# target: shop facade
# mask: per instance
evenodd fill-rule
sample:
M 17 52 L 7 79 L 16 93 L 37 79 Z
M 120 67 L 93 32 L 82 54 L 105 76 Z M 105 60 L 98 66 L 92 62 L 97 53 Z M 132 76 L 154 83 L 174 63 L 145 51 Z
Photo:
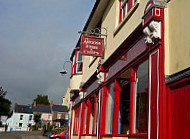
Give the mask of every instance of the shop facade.
M 190 111 L 189 103 L 190 93 L 190 73 L 188 62 L 183 70 L 177 71 L 173 74 L 170 66 L 172 62 L 170 56 L 172 51 L 165 47 L 169 47 L 168 26 L 167 19 L 170 7 L 166 9 L 170 2 L 162 1 L 141 1 L 136 0 L 120 1 L 111 0 L 106 2 L 97 1 L 88 21 L 83 30 L 84 31 L 91 27 L 96 27 L 100 26 L 107 27 L 107 37 L 100 36 L 105 40 L 104 56 L 99 58 L 86 56 L 83 56 L 82 78 L 80 82 L 80 86 L 71 99 L 72 103 L 70 126 L 70 133 L 69 137 L 72 139 L 110 139 L 114 138 L 121 139 L 136 138 L 161 139 L 186 138 L 190 137 L 188 130 L 190 118 L 188 114 Z M 121 11 L 115 16 L 119 18 L 119 24 L 110 31 L 111 25 L 110 20 L 111 14 L 115 12 L 114 7 L 120 4 L 120 7 L 115 9 Z M 103 16 L 97 24 L 93 24 L 96 14 L 100 8 L 104 9 L 100 15 Z M 76 58 L 74 54 L 80 50 L 75 49 L 71 59 Z M 127 12 L 123 7 L 128 6 Z M 125 29 L 129 29 L 128 33 Z M 128 12 L 127 15 L 123 13 Z

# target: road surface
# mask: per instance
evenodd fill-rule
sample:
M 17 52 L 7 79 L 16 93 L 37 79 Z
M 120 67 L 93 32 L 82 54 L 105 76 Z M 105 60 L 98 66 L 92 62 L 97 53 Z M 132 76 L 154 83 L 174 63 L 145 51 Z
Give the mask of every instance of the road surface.
M 27 132 L 21 131 L 14 131 L 12 132 L 0 132 L 0 139 L 47 139 L 47 137 L 41 135 L 40 131 Z

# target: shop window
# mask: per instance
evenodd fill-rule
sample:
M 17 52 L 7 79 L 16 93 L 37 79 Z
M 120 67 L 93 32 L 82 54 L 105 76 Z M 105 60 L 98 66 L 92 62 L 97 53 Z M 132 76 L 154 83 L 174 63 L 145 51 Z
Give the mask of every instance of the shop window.
M 77 135 L 79 131 L 79 127 L 80 117 L 80 107 L 81 106 L 75 108 L 75 116 L 74 121 L 73 134 Z
M 86 134 L 87 124 L 87 120 L 88 108 L 87 101 L 85 104 L 84 118 L 83 130 L 83 134 Z
M 76 49 L 75 54 L 73 58 L 72 69 L 72 74 L 78 74 L 82 73 L 83 65 L 83 58 L 78 49 L 78 51 L 77 51 Z
M 136 99 L 136 109 L 135 132 L 138 133 L 147 133 L 148 129 L 148 60 L 139 65 L 139 66 L 136 73 L 136 94 L 135 92 Z
M 84 114 L 83 134 L 90 135 L 95 134 L 97 133 L 98 117 L 99 112 L 98 103 L 98 99 L 97 95 L 94 95 L 94 97 L 88 99 L 85 107 Z
M 93 130 L 92 132 L 93 128 L 93 124 L 94 116 L 94 99 L 92 99 L 91 102 L 92 106 L 91 104 L 90 118 L 89 132 L 89 134 L 92 134 Z
M 109 88 L 109 90 L 107 100 L 106 116 L 106 126 L 105 130 L 106 129 L 105 133 L 108 134 L 112 134 L 113 122 L 112 124 L 113 119 L 113 115 L 114 101 L 114 89 L 115 85 L 116 84 L 112 83 Z
M 119 23 L 121 23 L 130 10 L 133 6 L 134 4 L 137 0 L 120 0 L 120 16 Z
M 130 85 L 129 81 L 124 80 L 120 80 L 119 82 L 122 90 L 121 90 L 120 94 L 119 107 L 119 119 L 118 124 L 119 122 L 118 127 L 118 134 L 129 134 L 129 127 L 130 111 Z

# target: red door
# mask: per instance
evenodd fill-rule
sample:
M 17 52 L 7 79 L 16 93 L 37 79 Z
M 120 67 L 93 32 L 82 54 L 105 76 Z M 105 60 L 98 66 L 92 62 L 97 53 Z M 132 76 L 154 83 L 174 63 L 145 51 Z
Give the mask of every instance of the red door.
M 170 87 L 169 98 L 170 98 L 169 111 L 169 118 L 170 124 L 169 122 L 170 128 L 169 127 L 170 138 L 173 139 L 190 139 L 190 80 L 185 81 L 187 82 L 183 82 L 174 86 Z

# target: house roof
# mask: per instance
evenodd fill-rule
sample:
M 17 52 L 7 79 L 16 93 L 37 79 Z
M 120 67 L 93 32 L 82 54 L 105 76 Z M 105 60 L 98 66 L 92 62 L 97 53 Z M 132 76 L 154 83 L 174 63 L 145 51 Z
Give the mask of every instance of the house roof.
M 30 105 L 17 105 L 19 104 L 15 105 L 14 109 L 16 113 L 28 113 L 28 114 L 33 112 L 31 107 L 31 109 L 30 110 Z
M 51 108 L 48 104 L 48 106 L 44 105 L 35 105 L 37 106 L 33 106 L 33 112 L 37 112 L 46 113 L 51 113 Z
M 52 107 L 52 111 L 55 112 L 68 112 L 69 111 L 67 107 L 68 106 L 60 105 L 55 105 L 55 103 Z
M 15 105 L 14 109 L 15 113 L 23 113 L 32 114 L 34 112 L 46 113 L 59 112 L 67 112 L 69 111 L 67 106 L 54 104 L 52 105 L 39 105 L 39 104 L 34 106 L 26 105 L 15 104 Z

